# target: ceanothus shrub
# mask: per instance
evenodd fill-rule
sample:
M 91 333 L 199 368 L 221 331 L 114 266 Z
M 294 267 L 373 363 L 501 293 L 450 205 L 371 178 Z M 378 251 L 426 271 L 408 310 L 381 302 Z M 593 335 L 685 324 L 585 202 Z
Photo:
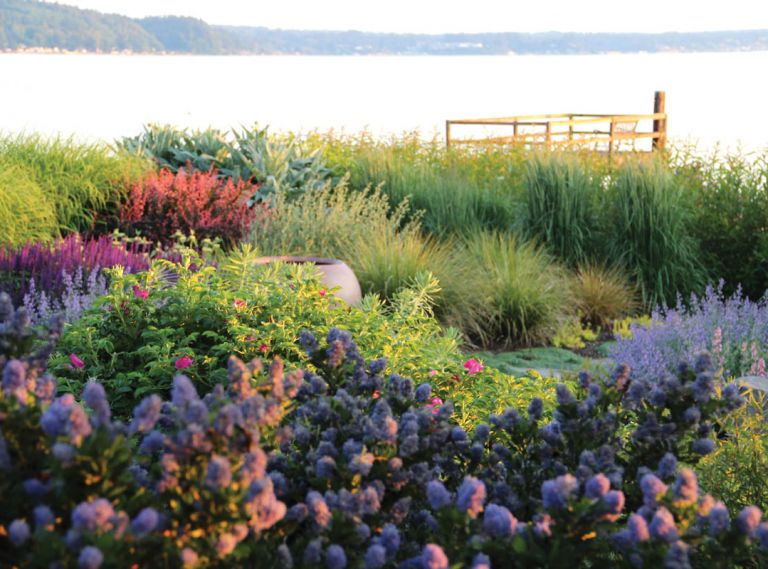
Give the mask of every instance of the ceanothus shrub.
M 584 378 L 576 395 L 561 388 L 554 420 L 542 425 L 540 404 L 535 399 L 525 415 L 509 410 L 469 435 L 451 421 L 451 405 L 434 406 L 428 384 L 417 386 L 397 375 L 383 376 L 384 360 L 365 362 L 347 333 L 333 329 L 322 348 L 309 332 L 301 337 L 317 371 L 284 371 L 281 363 L 228 361 L 228 384 L 201 398 L 185 375 L 175 377 L 169 402 L 151 394 L 136 407 L 127 425 L 113 420 L 102 385 L 90 381 L 82 393 L 83 406 L 70 393 L 56 398 L 55 382 L 43 369 L 56 333 L 37 339 L 38 351 L 32 351 L 25 313 L 14 309 L 0 297 L 0 350 L 3 372 L 0 404 L 0 566 L 37 567 L 292 567 L 361 568 L 536 567 L 670 567 L 757 566 L 768 561 L 768 525 L 756 507 L 730 514 L 720 502 L 700 492 L 692 470 L 679 466 L 671 450 L 692 460 L 714 434 L 708 423 L 739 403 L 738 391 L 717 399 L 707 387 L 707 370 L 683 370 L 679 385 L 669 386 L 663 402 L 651 403 L 619 373 L 607 382 Z M 677 428 L 663 428 L 674 419 Z

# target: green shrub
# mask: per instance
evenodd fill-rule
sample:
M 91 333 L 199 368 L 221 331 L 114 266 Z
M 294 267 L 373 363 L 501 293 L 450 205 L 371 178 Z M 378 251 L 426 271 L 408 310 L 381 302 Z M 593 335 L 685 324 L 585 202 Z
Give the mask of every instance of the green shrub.
M 34 180 L 30 172 L 19 166 L 0 162 L 0 246 L 19 246 L 29 241 L 50 241 L 58 235 L 58 229 L 54 209 L 40 187 Z
M 508 346 L 518 344 L 528 344 L 547 339 L 556 332 L 560 322 L 572 311 L 572 297 L 567 277 L 563 269 L 553 262 L 547 253 L 534 244 L 523 242 L 513 236 L 498 233 L 480 232 L 468 237 L 465 243 L 467 259 L 472 263 L 472 299 L 482 317 L 479 325 L 469 330 L 471 337 L 483 345 Z
M 766 411 L 768 396 L 762 393 L 754 391 L 749 394 L 747 407 L 742 409 L 730 416 L 724 426 L 728 436 L 719 446 L 717 451 L 700 462 L 697 467 L 702 486 L 706 491 L 716 493 L 729 508 L 739 510 L 751 504 L 757 505 L 764 511 L 768 510 L 768 486 L 765 482 L 765 473 L 768 469 L 768 418 Z
M 405 289 L 386 307 L 374 298 L 366 298 L 360 308 L 345 307 L 323 292 L 319 279 L 304 267 L 288 265 L 254 266 L 245 255 L 228 263 L 192 271 L 201 260 L 188 257 L 182 264 L 158 260 L 148 272 L 135 275 L 113 270 L 109 293 L 75 323 L 67 327 L 52 362 L 64 389 L 78 394 L 88 376 L 98 378 L 106 388 L 116 413 L 125 416 L 141 398 L 152 393 L 168 393 L 175 370 L 183 369 L 203 393 L 211 390 L 214 384 L 225 380 L 225 362 L 231 353 L 247 361 L 255 357 L 280 357 L 289 363 L 306 364 L 306 355 L 298 343 L 301 330 L 310 329 L 325 333 L 335 326 L 341 326 L 358 336 L 362 354 L 367 357 L 384 355 L 396 369 L 418 380 L 434 367 L 459 370 L 458 337 L 444 333 L 430 314 L 428 292 Z M 173 275 L 173 286 L 168 281 L 168 274 Z
M 598 226 L 597 206 L 599 179 L 573 155 L 561 153 L 536 154 L 528 161 L 525 179 L 526 198 L 523 228 L 528 236 L 537 239 L 558 258 L 573 266 L 596 257 L 596 234 Z
M 572 280 L 572 284 L 577 310 L 584 323 L 603 329 L 609 326 L 612 321 L 631 315 L 637 306 L 636 296 L 637 292 L 620 269 L 591 264 L 579 266 Z
M 127 193 L 130 184 L 150 169 L 147 162 L 125 154 L 114 154 L 107 146 L 100 144 L 82 144 L 70 139 L 46 139 L 38 135 L 19 135 L 17 136 L 0 136 L 0 163 L 17 165 L 29 171 L 55 211 L 59 231 L 63 234 L 75 232 L 86 233 L 94 230 L 112 228 L 119 205 Z
M 694 237 L 700 244 L 703 261 L 713 279 L 723 278 L 726 282 L 725 294 L 734 294 L 738 285 L 751 299 L 758 300 L 768 288 L 768 187 L 768 155 L 749 156 L 731 155 L 721 157 L 716 154 L 704 158 L 680 156 L 673 161 L 676 171 L 676 177 L 685 185 L 693 213 L 691 230 Z
M 678 293 L 683 295 L 702 289 L 706 281 L 706 274 L 700 258 L 699 247 L 689 232 L 689 221 L 692 204 L 686 202 L 686 195 L 668 168 L 657 161 L 625 161 L 616 173 L 607 194 L 607 218 L 609 260 L 613 263 L 624 267 L 638 283 L 644 307 L 651 307 L 662 302 L 673 303 Z

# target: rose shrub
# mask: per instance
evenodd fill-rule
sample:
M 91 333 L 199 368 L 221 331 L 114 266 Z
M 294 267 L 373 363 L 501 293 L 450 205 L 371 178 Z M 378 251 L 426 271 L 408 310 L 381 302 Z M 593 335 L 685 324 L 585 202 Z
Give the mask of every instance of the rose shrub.
M 394 374 L 384 375 L 385 360 L 365 360 L 347 332 L 332 328 L 322 346 L 308 331 L 300 339 L 312 365 L 309 370 L 285 373 L 278 359 L 267 368 L 259 361 L 228 360 L 228 381 L 201 399 L 188 376 L 176 375 L 168 402 L 153 394 L 138 404 L 128 425 L 113 420 L 102 384 L 89 381 L 82 394 L 87 410 L 69 394 L 55 398 L 55 381 L 43 367 L 57 331 L 35 343 L 23 309 L 14 311 L 7 296 L 0 298 L 0 344 L 3 369 L 0 421 L 0 564 L 23 567 L 232 567 L 423 568 L 474 567 L 762 567 L 768 560 L 768 525 L 754 506 L 732 514 L 720 503 L 699 491 L 694 472 L 678 465 L 674 452 L 690 464 L 713 447 L 714 420 L 744 403 L 736 387 L 728 384 L 716 398 L 709 359 L 701 356 L 696 369 L 680 369 L 679 378 L 656 384 L 631 381 L 624 367 L 605 381 L 583 375 L 575 393 L 560 385 L 552 421 L 543 420 L 541 400 L 532 400 L 526 414 L 510 408 L 469 433 L 452 423 L 452 404 L 431 405 L 431 387 Z

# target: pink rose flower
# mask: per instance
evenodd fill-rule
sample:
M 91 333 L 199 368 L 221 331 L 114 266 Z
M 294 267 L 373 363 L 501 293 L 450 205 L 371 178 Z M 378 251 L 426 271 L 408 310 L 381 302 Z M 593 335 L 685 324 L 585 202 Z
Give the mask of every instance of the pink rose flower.
M 429 371 L 428 374 L 429 377 L 434 377 L 438 375 L 438 371 L 434 369 L 433 369 Z
M 439 397 L 433 397 L 430 404 L 426 404 L 425 407 L 432 410 L 433 415 L 437 414 L 441 405 L 443 404 L 443 400 Z
M 255 336 L 247 336 L 245 340 L 250 342 L 255 340 Z
M 322 289 L 319 291 L 319 295 L 322 297 L 326 296 L 327 292 L 326 289 Z
M 136 298 L 147 299 L 149 294 L 149 290 L 142 289 L 138 286 L 134 284 L 133 289 L 134 295 Z
M 233 305 L 234 303 L 234 307 L 238 309 L 243 308 L 246 306 L 246 302 L 243 300 L 239 299 L 235 299 Z
M 268 345 L 263 343 L 259 347 L 259 351 L 263 353 L 264 353 L 268 352 L 269 348 L 269 346 Z
M 476 374 L 484 370 L 484 366 L 479 361 L 474 358 L 471 358 L 464 363 L 464 367 L 470 375 Z
M 77 356 L 73 353 L 71 354 L 70 355 L 70 361 L 72 366 L 77 369 L 82 369 L 86 366 L 85 365 L 84 361 L 82 360 Z
M 179 370 L 189 368 L 193 363 L 193 359 L 189 356 L 185 355 L 177 359 L 175 363 L 175 367 Z

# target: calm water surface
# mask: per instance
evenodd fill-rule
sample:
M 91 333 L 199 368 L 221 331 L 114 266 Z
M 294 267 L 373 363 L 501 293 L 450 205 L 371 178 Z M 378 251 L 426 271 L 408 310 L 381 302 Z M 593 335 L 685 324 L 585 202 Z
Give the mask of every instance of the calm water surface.
M 666 90 L 670 138 L 708 148 L 717 143 L 752 150 L 768 147 L 767 84 L 764 77 L 768 52 L 741 53 L 659 54 L 570 56 L 429 57 L 152 56 L 0 54 L 0 130 L 15 132 L 26 130 L 108 140 L 140 132 L 142 125 L 150 122 L 192 127 L 268 124 L 272 130 L 342 130 L 353 133 L 364 129 L 380 134 L 417 130 L 426 136 L 442 132 L 446 118 L 505 116 L 520 114 L 572 112 L 597 113 L 652 113 L 653 91 Z

